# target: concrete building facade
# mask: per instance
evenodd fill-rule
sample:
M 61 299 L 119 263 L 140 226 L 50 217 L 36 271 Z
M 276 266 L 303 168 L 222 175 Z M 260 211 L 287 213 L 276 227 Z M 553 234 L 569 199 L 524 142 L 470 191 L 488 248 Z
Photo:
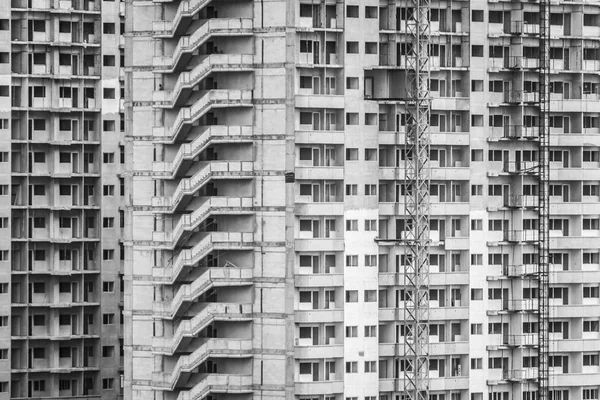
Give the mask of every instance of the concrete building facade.
M 124 3 L 98 0 L 5 0 L 0 5 L 0 238 L 0 399 L 32 398 L 113 399 L 122 398 L 123 353 L 122 336 L 122 231 L 125 215 L 121 205 L 124 194 L 123 168 L 124 164 L 123 75 L 123 43 L 121 35 L 124 21 Z
M 136 400 L 285 398 L 307 400 L 398 400 L 404 398 L 404 302 L 410 294 L 404 283 L 405 248 L 376 240 L 403 239 L 410 223 L 404 213 L 404 161 L 407 35 L 412 10 L 408 2 L 375 0 L 218 0 L 142 1 L 126 0 L 126 134 L 127 202 L 125 260 L 125 356 L 125 398 Z M 432 1 L 430 63 L 431 118 L 429 387 L 431 400 L 537 400 L 537 216 L 539 5 L 536 1 Z M 551 8 L 551 241 L 552 255 L 550 329 L 551 400 L 597 400 L 600 378 L 600 215 L 599 168 L 600 124 L 600 2 L 557 1 Z

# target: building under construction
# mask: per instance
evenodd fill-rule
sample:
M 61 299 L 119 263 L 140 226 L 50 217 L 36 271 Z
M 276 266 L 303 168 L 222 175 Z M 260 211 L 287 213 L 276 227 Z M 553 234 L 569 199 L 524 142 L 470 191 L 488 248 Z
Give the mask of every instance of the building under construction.
M 125 0 L 126 157 L 125 328 L 124 398 L 133 400 L 268 399 L 335 400 L 599 400 L 600 367 L 600 1 L 268 0 Z
M 124 3 L 103 0 L 1 0 L 0 5 L 0 239 L 0 399 L 30 399 L 114 400 L 122 398 L 123 356 L 122 285 L 124 254 L 121 237 L 126 211 L 120 207 L 124 199 L 124 104 L 121 100 L 124 94 L 123 43 L 120 26 L 124 28 Z

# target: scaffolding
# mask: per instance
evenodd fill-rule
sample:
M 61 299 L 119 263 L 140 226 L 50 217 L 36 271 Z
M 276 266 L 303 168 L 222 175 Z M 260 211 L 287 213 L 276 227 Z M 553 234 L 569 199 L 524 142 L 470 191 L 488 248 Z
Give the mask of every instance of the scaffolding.
M 409 219 L 409 227 L 405 244 L 405 286 L 408 294 L 405 305 L 405 319 L 409 328 L 405 337 L 404 354 L 406 365 L 404 371 L 404 391 L 409 400 L 429 400 L 429 221 L 430 217 L 429 196 L 430 173 L 429 166 L 430 139 L 429 132 L 431 101 L 429 90 L 430 64 L 429 52 L 430 42 L 430 0 L 412 0 L 408 3 L 413 9 L 412 18 L 407 25 L 408 40 L 412 47 L 412 52 L 407 57 L 406 67 L 407 111 L 407 125 L 405 139 L 406 156 L 405 167 L 405 212 Z

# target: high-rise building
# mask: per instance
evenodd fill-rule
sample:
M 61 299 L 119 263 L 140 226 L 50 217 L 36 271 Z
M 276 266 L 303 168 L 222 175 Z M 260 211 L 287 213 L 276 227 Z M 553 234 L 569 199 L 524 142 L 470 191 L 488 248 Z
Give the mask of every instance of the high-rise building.
M 410 70 L 414 67 L 415 5 L 414 1 L 362 0 L 131 0 L 126 2 L 127 162 L 128 177 L 125 284 L 125 397 L 132 400 L 265 399 L 330 400 L 403 400 L 413 366 L 406 356 L 415 336 L 404 304 L 415 301 L 405 270 L 413 261 L 408 250 L 415 222 L 406 214 L 406 200 L 415 193 L 406 183 L 407 165 L 416 155 L 405 146 L 410 102 Z M 424 176 L 428 179 L 427 276 L 426 386 L 430 400 L 598 400 L 600 381 L 600 1 L 552 1 L 549 14 L 540 13 L 540 1 L 431 1 L 426 61 L 430 75 L 429 153 Z M 540 356 L 549 369 L 549 396 L 538 396 Z M 545 133 L 549 133 L 550 183 L 541 176 Z M 541 266 L 550 268 L 550 289 L 543 288 Z M 550 244 L 550 260 L 540 260 L 541 248 Z M 550 206 L 539 203 L 547 184 Z M 546 211 L 551 212 L 548 226 L 539 222 Z M 550 114 L 545 114 L 545 94 L 549 94 Z M 538 232 L 548 227 L 548 242 Z
M 2 0 L 0 4 L 0 236 L 3 240 L 0 246 L 0 399 L 36 398 L 53 399 L 116 399 L 122 397 L 122 274 L 123 256 L 121 236 L 125 214 L 120 206 L 124 195 L 124 124 L 122 99 L 124 95 L 123 52 L 124 3 L 103 0 Z

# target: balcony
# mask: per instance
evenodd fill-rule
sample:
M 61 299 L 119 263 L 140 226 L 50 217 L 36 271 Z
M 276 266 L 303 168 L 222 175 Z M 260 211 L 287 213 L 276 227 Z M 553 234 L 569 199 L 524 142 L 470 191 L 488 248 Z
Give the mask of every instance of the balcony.
M 153 337 L 153 346 L 156 352 L 171 355 L 177 350 L 180 345 L 184 346 L 196 336 L 211 323 L 217 320 L 238 321 L 252 320 L 252 304 L 226 303 L 208 303 L 204 308 L 191 319 L 185 320 L 181 320 L 172 337 Z M 158 310 L 159 315 L 161 310 Z
M 216 249 L 221 250 L 248 250 L 253 248 L 254 244 L 254 234 L 241 232 L 211 232 L 190 249 L 181 250 L 179 254 L 175 258 L 171 266 L 164 268 L 153 268 L 153 275 L 154 279 L 170 284 L 176 281 L 183 268 L 193 266 L 199 262 L 211 252 Z M 168 311 L 162 307 L 162 315 L 168 315 Z
M 183 164 L 187 164 L 205 150 L 211 143 L 248 143 L 252 142 L 252 138 L 253 128 L 249 126 L 209 126 L 204 132 L 197 137 L 190 143 L 185 143 L 181 144 L 171 163 L 161 162 L 154 162 L 154 170 L 169 173 L 171 178 L 174 178 L 179 169 Z M 166 138 L 167 143 L 172 143 L 175 138 Z
M 507 277 L 517 277 L 530 276 L 534 276 L 538 274 L 538 268 L 539 268 L 538 264 L 525 264 L 521 265 L 510 265 L 503 268 L 503 275 Z
M 181 27 L 186 27 L 196 14 L 213 0 L 184 0 L 180 2 L 176 12 L 172 20 L 163 22 L 154 22 L 155 27 L 160 27 L 161 29 L 160 34 L 168 37 L 183 33 Z
M 167 197 L 157 197 L 153 198 L 152 205 L 156 207 L 167 207 L 176 210 L 184 196 L 192 196 L 208 182 L 212 179 L 250 179 L 253 175 L 254 168 L 253 162 L 233 161 L 229 162 L 225 161 L 213 161 L 207 163 L 197 172 L 190 178 L 185 178 L 180 180 L 172 195 Z
M 295 166 L 295 175 L 296 179 L 301 180 L 344 180 L 344 166 L 312 166 L 308 167 L 304 166 Z
M 488 141 L 496 141 L 501 139 L 520 140 L 532 140 L 539 139 L 539 127 L 530 127 L 519 125 L 507 125 L 500 127 L 490 127 L 491 133 L 490 137 L 488 137 Z
M 174 390 L 179 381 L 188 379 L 195 369 L 209 358 L 214 357 L 225 358 L 229 356 L 236 358 L 243 357 L 252 357 L 252 341 L 239 339 L 209 339 L 189 355 L 183 355 L 179 357 L 171 372 L 154 372 L 152 381 L 154 388 Z
M 511 208 L 537 208 L 539 204 L 539 197 L 536 195 L 511 195 L 504 199 L 504 206 Z
M 505 230 L 503 233 L 503 241 L 514 243 L 535 242 L 539 241 L 539 231 L 536 229 L 532 229 L 530 230 Z
M 211 19 L 197 29 L 192 35 L 181 37 L 171 56 L 163 57 L 153 65 L 164 72 L 172 72 L 190 59 L 194 51 L 198 50 L 200 46 L 213 36 L 248 36 L 253 34 L 253 20 L 249 18 L 234 18 L 224 19 Z M 169 33 L 171 22 L 159 21 L 153 24 L 155 36 L 163 36 Z
M 195 301 L 208 290 L 218 287 L 227 287 L 252 285 L 253 272 L 252 268 L 240 268 L 233 266 L 220 267 L 210 268 L 203 273 L 190 284 L 185 284 L 180 287 L 172 300 L 163 302 L 157 302 L 155 307 L 166 311 L 168 317 L 173 318 L 179 314 L 181 306 L 185 302 L 189 303 Z
M 524 347 L 528 346 L 529 347 L 538 346 L 539 340 L 538 334 L 520 334 L 516 335 L 508 335 L 508 345 L 515 347 Z
M 195 229 L 211 215 L 216 214 L 228 214 L 232 213 L 241 214 L 247 214 L 252 213 L 251 208 L 253 203 L 251 197 L 218 197 L 210 197 L 190 214 L 183 214 L 171 232 L 153 232 L 153 240 L 170 242 L 174 245 L 178 242 L 184 232 L 188 232 Z
M 528 92 L 521 90 L 511 90 L 504 94 L 504 102 L 514 104 L 531 103 L 536 103 L 539 99 L 539 93 L 535 92 Z
M 302 382 L 296 382 L 294 385 L 294 394 L 302 396 L 309 396 L 313 395 L 316 396 L 320 395 L 324 393 L 332 394 L 337 393 L 344 393 L 344 381 L 341 380 L 337 381 L 332 381 L 322 380 L 324 381 Z
M 170 129 L 163 127 L 155 127 L 153 132 L 154 136 L 165 136 L 176 137 L 184 125 L 190 125 L 196 122 L 210 110 L 213 108 L 238 107 L 252 107 L 253 90 L 244 90 L 214 89 L 207 92 L 190 107 L 184 107 L 180 109 L 176 117 L 170 124 Z M 165 98 L 159 98 L 155 96 L 155 102 L 165 101 Z M 154 92 L 160 94 L 165 92 Z
M 202 60 L 198 65 L 188 72 L 182 72 L 175 83 L 173 89 L 169 91 L 158 91 L 153 94 L 155 98 L 161 99 L 163 106 L 173 106 L 181 102 L 179 101 L 188 97 L 192 89 L 205 79 L 210 73 L 217 72 L 223 72 L 235 70 L 236 72 L 245 71 L 251 71 L 253 66 L 254 56 L 250 54 L 211 54 Z M 160 65 L 164 62 L 163 57 L 155 57 L 154 63 Z
M 539 161 L 505 161 L 503 167 L 503 172 L 511 174 L 539 174 L 539 165 L 540 167 Z
M 204 398 L 211 393 L 253 393 L 253 379 L 252 375 L 209 374 L 208 374 L 203 377 L 203 379 L 190 390 L 180 392 L 176 400 L 199 400 Z
M 332 344 L 327 345 L 316 345 L 302 346 L 296 345 L 294 349 L 294 357 L 297 359 L 321 359 L 344 358 L 344 348 L 342 344 Z

